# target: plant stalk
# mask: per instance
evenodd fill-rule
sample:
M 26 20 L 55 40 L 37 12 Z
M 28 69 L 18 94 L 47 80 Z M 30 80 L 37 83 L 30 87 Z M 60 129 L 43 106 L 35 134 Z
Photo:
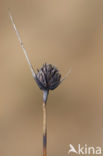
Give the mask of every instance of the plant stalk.
M 47 115 L 46 104 L 47 103 L 43 102 L 43 156 L 47 156 Z

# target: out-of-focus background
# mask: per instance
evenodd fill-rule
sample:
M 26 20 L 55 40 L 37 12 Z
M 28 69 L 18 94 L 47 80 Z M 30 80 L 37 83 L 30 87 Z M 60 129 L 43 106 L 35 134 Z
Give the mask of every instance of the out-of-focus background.
M 10 20 L 8 14 L 8 8 L 10 8 L 25 47 L 28 52 L 29 57 L 33 65 L 34 69 L 40 68 L 44 62 L 51 63 L 57 66 L 62 74 L 63 77 L 70 67 L 72 67 L 72 74 L 54 91 L 50 92 L 50 93 L 47 105 L 48 121 L 48 156 L 67 156 L 68 154 L 69 144 L 73 144 L 77 149 L 77 144 L 92 146 L 99 146 L 103 147 L 103 71 L 103 0 L 97 0 L 40 0 L 0 0 L 0 76 L 0 156 L 42 156 L 42 92 L 41 92 L 33 79 L 27 63 L 22 50 L 18 41 Z

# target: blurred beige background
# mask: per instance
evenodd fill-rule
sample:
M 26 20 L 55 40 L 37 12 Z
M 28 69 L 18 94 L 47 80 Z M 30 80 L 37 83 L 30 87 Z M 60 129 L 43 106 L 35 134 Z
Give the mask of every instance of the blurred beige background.
M 54 64 L 58 67 L 63 75 L 67 72 L 70 67 L 72 67 L 72 73 L 56 90 L 50 93 L 47 106 L 48 116 L 48 156 L 67 156 L 68 147 L 71 142 L 76 148 L 79 143 L 82 145 L 87 144 L 90 146 L 99 146 L 103 147 L 103 71 L 103 0 L 32 0 L 0 0 L 0 53 L 0 156 L 42 156 L 42 92 L 41 92 L 33 79 L 27 63 L 8 16 L 8 8 L 11 9 L 15 22 L 20 33 L 25 47 L 28 52 L 29 57 L 35 69 L 39 68 L 45 62 Z

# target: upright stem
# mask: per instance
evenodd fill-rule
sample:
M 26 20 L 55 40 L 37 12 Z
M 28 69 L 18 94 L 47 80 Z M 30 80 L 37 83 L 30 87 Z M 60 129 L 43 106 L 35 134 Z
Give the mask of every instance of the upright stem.
M 43 156 L 47 156 L 47 114 L 46 107 L 46 103 L 43 102 Z

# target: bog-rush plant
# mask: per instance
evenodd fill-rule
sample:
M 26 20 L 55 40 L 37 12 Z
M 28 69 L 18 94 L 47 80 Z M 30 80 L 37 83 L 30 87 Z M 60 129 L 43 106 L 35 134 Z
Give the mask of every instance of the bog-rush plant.
M 50 90 L 53 90 L 59 86 L 64 79 L 71 73 L 71 69 L 68 71 L 64 77 L 64 78 L 61 78 L 61 73 L 60 75 L 59 71 L 54 65 L 48 64 L 45 63 L 39 70 L 37 68 L 37 72 L 35 72 L 31 63 L 27 54 L 27 53 L 26 49 L 25 49 L 19 33 L 17 29 L 12 16 L 10 10 L 9 11 L 9 16 L 12 23 L 14 29 L 16 33 L 18 39 L 20 43 L 20 45 L 23 51 L 27 61 L 33 77 L 39 87 L 43 92 L 43 156 L 47 156 L 47 113 L 46 106 L 48 95 Z

